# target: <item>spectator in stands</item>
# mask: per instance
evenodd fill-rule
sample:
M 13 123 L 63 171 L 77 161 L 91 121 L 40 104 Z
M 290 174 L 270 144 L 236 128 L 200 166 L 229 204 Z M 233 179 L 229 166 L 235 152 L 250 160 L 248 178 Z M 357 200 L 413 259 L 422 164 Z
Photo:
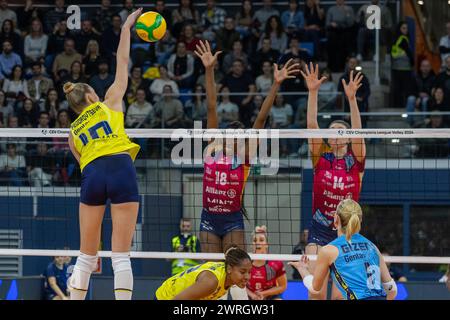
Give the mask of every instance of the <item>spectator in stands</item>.
M 196 49 L 196 45 L 200 45 L 200 40 L 196 37 L 195 36 L 195 32 L 193 26 L 189 24 L 187 24 L 183 26 L 181 34 L 179 41 L 183 42 L 184 43 L 189 54 L 193 54 L 193 53 Z
M 53 71 L 54 79 L 57 81 L 61 80 L 59 73 L 60 70 L 65 70 L 69 71 L 74 61 L 82 62 L 82 57 L 75 49 L 75 44 L 73 39 L 69 38 L 65 40 L 64 47 L 64 52 L 57 55 L 53 64 Z
M 60 82 L 56 83 L 56 84 L 58 91 L 60 97 L 64 97 L 63 87 L 65 83 L 69 82 L 76 83 L 85 83 L 88 81 L 87 80 L 83 73 L 82 67 L 82 63 L 79 61 L 74 61 L 71 65 L 69 74 L 62 78 Z
M 29 23 L 34 19 L 39 19 L 40 21 L 44 21 L 44 15 L 40 8 L 36 7 L 32 0 L 26 0 L 24 6 L 17 9 L 18 29 L 22 31 L 24 35 L 25 31 L 29 28 Z
M 324 9 L 320 7 L 320 3 L 319 0 L 305 0 L 305 7 L 304 14 L 305 18 L 304 35 L 305 41 L 312 42 L 314 43 L 314 56 L 317 57 L 319 56 L 320 48 L 320 42 L 321 34 L 323 30 L 325 19 L 325 13 Z
M 178 38 L 182 28 L 183 24 L 187 23 L 192 24 L 196 27 L 200 24 L 200 17 L 199 13 L 194 7 L 193 0 L 179 0 L 179 7 L 172 11 L 172 20 L 173 26 L 172 31 L 174 38 Z
M 5 143 L 0 144 L 0 148 L 2 153 L 6 153 L 7 151 L 7 145 L 8 143 L 12 143 L 16 144 L 16 150 L 18 154 L 25 154 L 26 150 L 26 144 L 27 138 L 23 137 L 24 138 L 19 138 L 15 137 L 14 138 L 10 138 L 2 139 L 3 140 L 1 141 Z M 10 115 L 7 121 L 8 123 L 7 127 L 10 128 L 19 128 L 19 121 L 18 117 L 13 114 L 14 115 Z
M 278 10 L 274 9 L 272 6 L 272 0 L 263 0 L 263 8 L 260 9 L 256 11 L 254 16 L 253 19 L 257 21 L 259 25 L 260 31 L 263 31 L 266 26 L 266 24 L 270 17 L 274 16 L 278 16 L 280 15 Z
M 155 43 L 155 53 L 158 65 L 167 65 L 167 63 L 172 53 L 175 49 L 176 45 L 176 41 L 169 30 L 167 30 L 163 38 Z
M 194 70 L 194 59 L 192 55 L 187 54 L 186 45 L 182 42 L 178 42 L 176 47 L 176 51 L 169 59 L 167 67 L 168 67 L 168 74 L 170 78 L 176 82 L 180 89 L 188 89 L 192 87 L 194 82 L 193 76 Z
M 115 61 L 116 54 L 119 43 L 121 31 L 121 25 L 123 21 L 119 15 L 114 15 L 112 18 L 112 25 L 104 31 L 101 35 L 101 41 L 102 51 L 105 57 L 111 61 L 111 62 Z
M 167 69 L 164 65 L 160 65 L 158 68 L 160 76 L 161 77 L 154 79 L 150 87 L 150 90 L 153 95 L 153 100 L 154 102 L 158 102 L 160 100 L 165 86 L 168 85 L 171 87 L 173 93 L 177 96 L 179 95 L 179 91 L 177 83 L 169 78 Z
M 216 36 L 216 49 L 219 51 L 223 51 L 224 55 L 231 51 L 234 43 L 240 40 L 240 33 L 236 30 L 234 18 L 230 17 L 225 17 L 224 27 L 217 31 Z
M 449 147 L 448 140 L 444 139 L 434 138 L 430 138 L 426 139 L 419 139 L 417 140 L 419 147 L 416 156 L 426 158 L 445 158 L 449 156 Z M 430 129 L 443 129 L 449 127 L 444 124 L 444 120 L 442 115 L 437 114 L 441 110 L 433 110 L 433 113 L 436 112 L 436 114 L 433 114 L 428 118 L 425 121 L 422 126 L 423 128 Z
M 23 56 L 24 44 L 24 42 L 22 38 L 18 32 L 16 32 L 14 25 L 12 20 L 6 19 L 8 20 L 4 20 L 2 27 L 2 30 L 0 34 L 0 43 L 2 43 L 6 40 L 9 40 L 15 50 L 19 55 L 19 56 Z M 27 28 L 28 30 L 28 26 L 27 24 Z
M 93 18 L 93 21 L 95 21 L 95 28 L 100 34 L 111 26 L 112 18 L 115 13 L 115 11 L 111 6 L 111 0 L 102 0 L 100 8 L 97 9 Z M 79 48 L 79 52 L 84 52 L 84 50 L 80 50 L 83 48 Z M 122 19 L 123 22 L 127 19 Z
M 436 80 L 434 85 L 434 88 L 440 87 L 444 89 L 445 103 L 450 106 L 450 54 L 446 59 L 445 61 L 446 65 L 446 69 L 437 75 Z
M 13 21 L 15 28 L 17 25 L 17 17 L 16 13 L 12 10 L 8 8 L 8 2 L 5 0 L 0 0 L 0 25 L 2 25 L 4 21 L 8 19 Z
M 24 156 L 17 154 L 16 145 L 10 142 L 7 146 L 7 154 L 0 154 L 0 180 L 7 181 L 9 185 L 14 186 L 24 186 L 24 181 L 26 166 L 26 162 Z
M 55 166 L 55 157 L 54 157 L 48 153 L 48 147 L 47 143 L 43 142 L 39 142 L 35 150 L 31 150 L 27 158 L 27 167 L 28 177 L 30 182 L 30 186 L 35 187 L 44 187 L 51 186 L 54 173 L 56 169 Z
M 136 95 L 136 101 L 131 104 L 128 109 L 126 115 L 126 119 L 125 123 L 128 128 L 150 128 L 153 126 L 154 118 L 154 110 L 152 104 L 146 100 L 146 91 L 143 89 L 138 89 Z
M 280 51 L 273 49 L 271 44 L 271 40 L 268 36 L 262 40 L 261 47 L 262 48 L 258 50 L 255 55 L 253 55 L 251 60 L 253 61 L 252 68 L 253 71 L 255 76 L 258 75 L 261 69 L 260 67 L 264 61 L 268 61 L 272 64 L 277 62 L 279 58 L 280 54 Z
M 264 32 L 260 37 L 260 41 L 258 45 L 259 50 L 262 46 L 262 42 L 264 38 L 271 38 L 271 45 L 272 49 L 276 50 L 283 53 L 287 49 L 288 39 L 286 33 L 285 33 L 279 16 L 274 15 L 267 20 Z
M 306 110 L 307 94 L 308 90 L 305 85 L 304 78 L 296 74 L 296 77 L 292 79 L 288 79 L 284 81 L 281 87 L 281 92 L 285 92 L 289 93 L 294 92 L 300 92 L 300 95 L 288 95 L 284 96 L 285 102 L 289 104 L 293 107 L 293 110 L 297 117 L 301 119 L 306 119 Z M 294 58 L 292 63 L 299 63 L 302 69 L 306 63 L 298 58 Z
M 47 50 L 46 65 L 48 66 L 52 66 L 56 55 L 64 51 L 64 48 L 66 39 L 71 37 L 71 33 L 67 26 L 67 22 L 64 18 L 63 20 L 57 23 L 56 24 L 49 38 Z
M 14 110 L 12 106 L 7 103 L 6 95 L 4 91 L 0 89 L 0 127 L 7 127 L 8 125 L 8 118 L 14 115 Z
M 241 9 L 236 13 L 235 17 L 236 25 L 237 23 L 236 29 L 240 34 L 244 40 L 250 35 L 254 26 L 252 1 L 248 0 L 244 0 Z
M 250 93 L 246 96 L 242 95 L 234 95 L 230 97 L 230 101 L 234 103 L 241 108 L 251 103 L 252 99 L 252 94 L 257 91 L 253 79 L 249 73 L 244 73 L 244 62 L 238 59 L 234 61 L 231 69 L 231 73 L 225 76 L 221 83 L 221 86 L 226 86 L 231 93 Z
M 305 21 L 303 12 L 299 8 L 298 0 L 289 0 L 289 9 L 285 11 L 281 14 L 281 20 L 284 28 L 289 37 L 295 36 L 299 37 L 303 32 L 304 25 Z
M 439 49 L 441 56 L 442 67 L 441 67 L 444 72 L 447 66 L 446 64 L 446 60 L 450 55 L 450 20 L 446 25 L 446 29 L 447 35 L 441 37 L 439 44 Z
M 172 252 L 188 252 L 195 253 L 201 251 L 199 239 L 193 234 L 192 229 L 192 223 L 191 219 L 185 218 L 180 219 L 180 234 L 172 238 Z M 180 273 L 200 263 L 196 261 L 189 259 L 176 259 L 172 261 L 172 276 Z
M 333 111 L 336 107 L 337 94 L 335 93 L 338 91 L 336 85 L 333 81 L 331 71 L 326 68 L 322 70 L 320 78 L 325 77 L 326 79 L 321 85 L 319 89 L 318 102 L 318 111 Z
M 371 0 L 371 4 L 366 4 L 360 7 L 356 15 L 356 22 L 358 25 L 357 50 L 357 57 L 359 61 L 363 61 L 364 57 L 366 57 L 364 50 L 370 47 L 372 50 L 373 54 L 375 54 L 375 29 L 369 29 L 367 26 L 367 20 L 370 16 L 367 10 L 370 5 L 375 5 L 381 7 L 381 18 L 380 41 L 380 48 L 386 48 L 387 44 L 387 40 L 393 26 L 392 16 L 389 8 L 385 5 L 379 6 L 381 0 Z M 383 61 L 384 54 L 381 54 L 380 61 Z
M 5 79 L 3 85 L 3 90 L 6 94 L 7 100 L 10 105 L 14 107 L 20 106 L 20 102 L 27 98 L 26 93 L 26 81 L 24 80 L 22 67 L 19 64 L 13 67 L 11 75 L 9 79 Z
M 334 72 L 341 72 L 344 70 L 345 62 L 345 58 L 352 53 L 354 45 L 356 42 L 355 36 L 353 31 L 355 20 L 354 12 L 352 7 L 345 5 L 345 0 L 336 0 L 336 5 L 328 9 L 326 17 L 326 25 L 328 32 L 328 67 Z
M 64 257 L 59 256 L 55 257 L 53 262 L 49 264 L 44 274 L 45 278 L 44 286 L 45 298 L 47 300 L 69 300 L 69 291 L 67 287 L 67 282 L 68 278 L 67 273 L 67 267 L 64 262 L 66 258 Z
M 38 19 L 34 19 L 31 23 L 31 30 L 30 34 L 25 37 L 24 47 L 25 63 L 29 65 L 30 64 L 39 60 L 40 57 L 44 57 L 46 55 L 46 51 L 48 43 L 48 36 L 43 33 L 43 27 L 42 22 Z
M 172 26 L 172 17 L 171 10 L 167 8 L 166 9 L 165 1 L 163 0 L 157 0 L 155 6 L 155 11 L 159 13 L 163 16 L 166 21 L 168 31 L 169 30 L 171 30 Z
M 63 0 L 55 0 L 55 4 L 53 10 L 48 11 L 45 15 L 45 25 L 46 33 L 51 33 L 57 23 L 63 21 L 61 20 L 66 20 L 67 13 L 64 7 L 65 5 L 65 1 Z
M 184 115 L 182 103 L 178 99 L 174 99 L 172 95 L 173 93 L 171 85 L 165 85 L 163 88 L 163 99 L 159 100 L 155 105 L 155 116 L 156 114 L 155 124 L 160 124 L 157 126 L 164 128 L 183 128 L 183 123 Z
M 262 74 L 257 77 L 255 82 L 256 86 L 257 92 L 261 92 L 264 97 L 270 89 L 272 85 L 273 81 L 273 76 L 272 63 L 268 61 L 264 61 L 262 67 Z
M 386 262 L 386 266 L 388 267 L 391 277 L 397 282 L 406 282 L 408 281 L 406 277 L 401 270 L 402 269 L 394 265 L 393 267 L 391 264 L 392 263 Z M 383 251 L 382 254 L 385 257 L 389 257 L 390 255 L 387 251 Z
M 220 102 L 217 107 L 217 111 L 219 126 L 219 128 L 227 128 L 228 124 L 235 121 L 239 121 L 239 107 L 234 103 L 230 101 L 230 95 L 229 97 L 230 90 L 226 86 L 222 86 L 220 90 Z
M 42 74 L 42 66 L 40 62 L 34 62 L 31 67 L 32 71 L 32 77 L 26 82 L 25 87 L 25 95 L 33 100 L 34 103 L 42 102 L 45 98 L 49 89 L 54 87 L 53 82 L 50 78 L 46 77 Z
M 22 66 L 22 60 L 18 54 L 14 52 L 13 53 L 13 48 L 12 44 L 10 40 L 5 40 L 3 43 L 3 50 L 1 54 L 0 55 L 0 80 L 2 80 L 6 77 L 7 77 L 11 76 L 13 69 L 16 65 Z
M 137 65 L 134 65 L 131 69 L 130 73 L 130 77 L 128 82 L 127 95 L 127 105 L 131 105 L 136 99 L 136 94 L 138 89 L 143 89 L 148 90 L 148 89 L 150 85 L 147 79 L 144 79 L 142 75 L 142 67 Z
M 397 36 L 391 50 L 392 64 L 391 62 L 392 74 L 391 81 L 392 85 L 391 90 L 393 97 L 393 106 L 397 108 L 405 106 L 407 98 L 412 93 L 412 84 L 413 80 L 412 76 L 412 72 L 414 64 L 414 54 L 411 50 L 409 37 L 408 26 L 406 22 L 399 22 L 397 29 Z
M 431 63 L 425 59 L 421 62 L 419 72 L 414 77 L 414 81 L 412 94 L 407 98 L 406 110 L 409 114 L 409 112 L 415 112 L 417 108 L 423 111 L 427 111 L 427 106 L 436 77 L 432 68 Z M 414 117 L 409 115 L 408 119 L 411 125 L 413 123 Z
M 38 121 L 39 111 L 36 106 L 31 99 L 25 99 L 23 103 L 23 107 L 18 110 L 17 112 L 19 123 L 19 127 L 30 128 L 31 128 L 35 127 Z
M 51 153 L 54 158 L 55 165 L 56 167 L 56 171 L 53 177 L 53 184 L 60 183 L 64 186 L 67 186 L 69 182 L 69 178 L 72 176 L 75 166 L 76 160 L 74 159 L 69 146 L 68 141 L 65 137 L 59 138 L 56 137 L 52 139 L 53 146 L 49 149 L 49 153 Z M 68 110 L 59 110 L 57 116 L 57 120 L 54 126 L 56 128 L 70 128 L 70 118 Z
M 120 15 L 121 21 L 126 21 L 127 17 L 135 10 L 134 1 L 132 0 L 124 0 L 123 3 L 123 9 L 118 13 L 119 17 Z M 164 18 L 166 17 L 164 16 L 163 16 Z
M 439 110 L 442 111 L 450 111 L 450 106 L 446 103 L 445 96 L 443 88 L 439 87 L 437 87 L 433 92 L 432 98 L 428 100 L 428 109 L 431 111 Z
M 354 78 L 359 72 L 356 68 L 359 62 L 355 57 L 349 57 L 347 60 L 347 64 L 346 71 L 340 78 L 338 82 L 338 91 L 342 93 L 341 96 L 341 105 L 344 105 L 344 112 L 350 112 L 350 108 L 348 100 L 345 95 L 344 88 L 342 82 L 344 79 L 347 84 L 350 80 L 350 75 L 353 71 Z M 368 112 L 369 106 L 369 98 L 371 93 L 370 84 L 366 75 L 362 71 L 361 73 L 363 77 L 361 83 L 361 87 L 357 90 L 356 95 L 357 102 L 360 112 Z M 362 117 L 362 126 L 366 128 L 367 117 Z
M 98 64 L 101 58 L 100 55 L 100 50 L 98 42 L 95 40 L 90 40 L 87 45 L 86 52 L 82 62 L 82 70 L 86 78 L 89 79 L 98 72 Z
M 90 20 L 84 20 L 81 24 L 81 30 L 75 36 L 76 50 L 81 53 L 85 53 L 89 41 L 94 40 L 98 42 L 100 42 L 100 38 L 98 32 L 95 31 L 92 26 L 92 21 Z M 112 19 L 111 17 L 110 22 L 111 24 Z
M 56 89 L 52 88 L 47 92 L 45 101 L 41 104 L 40 109 L 41 111 L 45 111 L 49 114 L 49 118 L 50 126 L 52 127 L 54 126 L 57 119 L 58 113 L 60 109 L 64 109 L 68 106 L 60 102 Z
M 244 118 L 241 119 L 243 124 L 247 127 L 251 127 L 256 120 L 262 106 L 264 99 L 261 95 L 255 95 L 253 98 L 252 102 L 249 106 L 250 113 L 248 119 Z M 270 113 L 265 124 L 265 129 L 270 129 L 272 126 L 272 117 Z
M 248 70 L 249 62 L 248 56 L 247 55 L 244 51 L 242 42 L 240 40 L 236 40 L 233 44 L 232 49 L 232 51 L 226 54 L 225 55 L 223 59 L 222 66 L 222 70 L 224 74 L 226 74 L 230 73 L 233 62 L 239 59 L 243 62 L 244 66 L 244 70 Z
M 91 77 L 89 83 L 98 95 L 100 99 L 104 99 L 107 89 L 111 86 L 114 81 L 114 77 L 109 71 L 109 66 L 106 60 L 98 60 L 98 70 L 95 75 Z
M 214 34 L 218 31 L 224 27 L 224 23 L 226 14 L 225 10 L 221 8 L 216 6 L 216 0 L 206 0 L 206 7 L 205 11 L 201 14 L 201 24 L 203 28 L 203 36 L 205 39 L 212 40 L 214 39 Z
M 193 96 L 193 98 L 186 103 L 185 108 L 186 114 L 191 116 L 189 117 L 194 121 L 202 121 L 202 127 L 206 122 L 207 109 L 205 95 L 205 90 L 203 86 L 199 84 L 196 84 Z
M 312 61 L 312 58 L 308 51 L 308 50 L 300 48 L 300 43 L 297 37 L 292 37 L 289 42 L 289 49 L 286 51 L 284 56 L 283 57 L 283 61 L 287 61 L 292 58 L 293 59 L 297 58 L 303 61 L 307 64 Z
M 40 111 L 38 121 L 37 128 L 50 128 L 50 116 L 48 112 L 46 111 Z
M 276 98 L 274 106 L 271 110 L 272 122 L 272 129 L 284 129 L 289 128 L 292 123 L 294 112 L 293 114 L 293 109 L 291 105 L 285 102 L 284 97 L 279 94 Z M 280 156 L 288 156 L 288 141 L 285 139 L 280 139 Z

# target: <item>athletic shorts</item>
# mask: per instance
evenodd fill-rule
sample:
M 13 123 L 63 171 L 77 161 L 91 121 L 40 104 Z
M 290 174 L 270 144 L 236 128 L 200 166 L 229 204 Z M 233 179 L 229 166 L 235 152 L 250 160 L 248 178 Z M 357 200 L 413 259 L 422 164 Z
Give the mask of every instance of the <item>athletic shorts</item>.
M 328 244 L 337 238 L 337 231 L 333 230 L 329 228 L 319 224 L 313 220 L 311 220 L 308 236 L 308 240 L 307 242 L 308 244 L 313 243 L 318 244 L 316 245 L 324 246 Z
M 82 176 L 80 198 L 81 203 L 94 206 L 105 205 L 108 199 L 114 204 L 133 202 L 139 202 L 139 197 L 135 166 L 131 158 L 128 154 L 117 154 L 97 158 L 91 162 L 83 169 Z
M 203 208 L 201 218 L 200 231 L 210 232 L 216 235 L 221 238 L 232 231 L 245 229 L 243 215 L 242 211 L 237 212 L 233 213 L 221 214 L 212 214 Z

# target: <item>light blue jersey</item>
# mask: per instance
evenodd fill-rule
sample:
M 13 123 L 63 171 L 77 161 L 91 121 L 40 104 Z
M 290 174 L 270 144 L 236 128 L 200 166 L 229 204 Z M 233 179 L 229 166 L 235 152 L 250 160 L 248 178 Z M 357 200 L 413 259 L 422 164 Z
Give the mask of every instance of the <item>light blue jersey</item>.
M 381 281 L 380 262 L 377 247 L 370 241 L 359 234 L 354 234 L 348 242 L 344 234 L 328 244 L 336 247 L 339 251 L 339 255 L 335 261 L 330 267 L 331 274 L 334 282 L 343 295 L 348 300 L 355 300 L 372 298 L 377 297 L 387 297 L 382 285 Z

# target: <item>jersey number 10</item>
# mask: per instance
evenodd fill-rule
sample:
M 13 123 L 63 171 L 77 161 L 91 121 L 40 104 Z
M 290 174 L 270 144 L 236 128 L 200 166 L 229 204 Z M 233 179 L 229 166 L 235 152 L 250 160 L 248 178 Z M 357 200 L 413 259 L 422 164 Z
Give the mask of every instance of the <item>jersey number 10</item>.
M 99 138 L 98 131 L 102 127 L 105 134 L 105 135 L 109 135 L 112 134 L 112 130 L 108 122 L 106 121 L 102 121 L 98 123 L 89 128 L 88 130 L 90 137 L 92 140 L 97 139 Z M 79 137 L 85 147 L 89 141 L 87 134 L 83 133 L 79 135 Z

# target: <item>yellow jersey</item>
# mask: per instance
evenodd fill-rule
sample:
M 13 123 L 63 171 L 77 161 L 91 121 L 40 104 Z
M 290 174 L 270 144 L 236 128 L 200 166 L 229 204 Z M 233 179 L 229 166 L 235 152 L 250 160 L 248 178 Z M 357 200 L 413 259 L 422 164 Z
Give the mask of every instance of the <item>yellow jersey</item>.
M 218 280 L 218 285 L 214 293 L 200 300 L 217 300 L 221 297 L 226 294 L 225 284 L 226 274 L 224 262 L 208 262 L 203 264 L 192 267 L 166 280 L 156 291 L 156 298 L 159 300 L 171 300 L 180 293 L 195 283 L 200 273 L 207 271 L 215 275 Z
M 85 108 L 77 118 L 71 125 L 71 132 L 73 139 L 75 148 L 80 154 L 80 169 L 83 170 L 85 166 L 95 159 L 100 157 L 124 152 L 128 152 L 134 161 L 140 149 L 140 146 L 131 142 L 124 129 L 124 115 L 122 112 L 114 111 L 101 102 L 97 102 Z

